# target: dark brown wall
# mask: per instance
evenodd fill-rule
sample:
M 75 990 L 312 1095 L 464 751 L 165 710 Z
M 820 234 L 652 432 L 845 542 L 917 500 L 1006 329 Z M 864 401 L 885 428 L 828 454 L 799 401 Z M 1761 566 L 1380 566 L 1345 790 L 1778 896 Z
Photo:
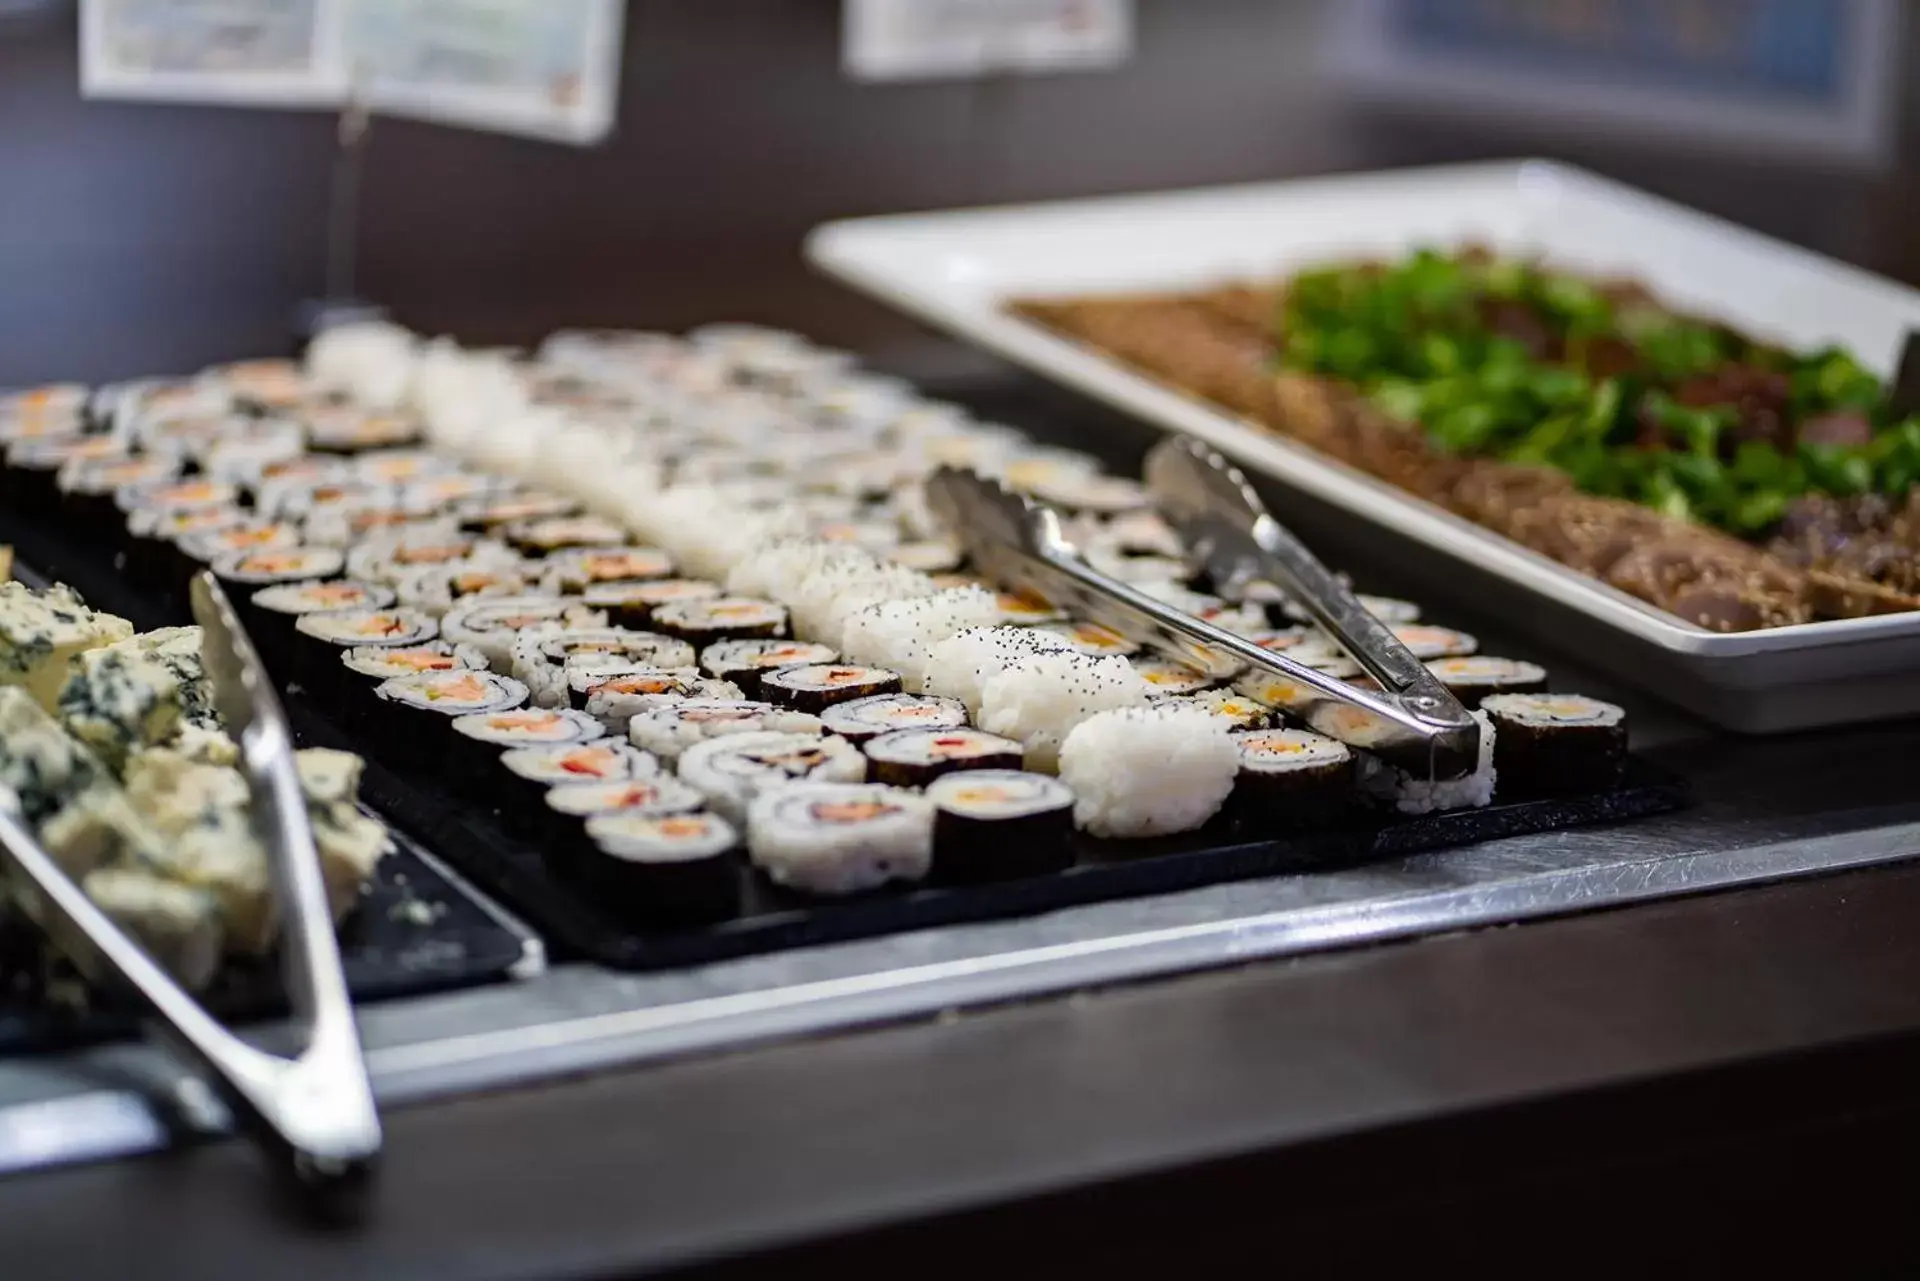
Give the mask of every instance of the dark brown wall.
M 680 326 L 723 315 L 792 324 L 833 340 L 891 353 L 913 340 L 913 328 L 807 274 L 797 255 L 801 235 L 818 220 L 849 214 L 1215 182 L 1526 151 L 1559 153 L 1844 257 L 1920 273 L 1892 183 L 1835 175 L 1785 175 L 1768 166 L 1561 145 L 1516 123 L 1499 130 L 1428 126 L 1356 113 L 1317 75 L 1315 37 L 1323 4 L 1306 0 L 1141 0 L 1138 56 L 1118 72 L 993 82 L 860 87 L 839 78 L 837 0 L 636 0 L 631 4 L 619 131 L 604 148 L 579 150 L 390 120 L 376 124 L 366 172 L 360 286 L 408 323 L 484 341 L 524 340 L 563 322 Z M 331 121 L 318 115 L 79 101 L 73 22 L 70 14 L 0 25 L 0 383 L 56 376 L 102 377 L 173 368 L 284 346 L 295 307 L 320 287 Z

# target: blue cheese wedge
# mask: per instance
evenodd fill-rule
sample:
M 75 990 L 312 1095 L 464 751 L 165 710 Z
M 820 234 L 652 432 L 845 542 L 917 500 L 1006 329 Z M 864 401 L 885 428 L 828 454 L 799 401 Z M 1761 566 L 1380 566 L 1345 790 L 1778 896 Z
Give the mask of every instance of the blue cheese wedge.
M 349 914 L 382 858 L 392 851 L 392 838 L 382 823 L 358 807 L 356 799 L 364 761 L 352 753 L 327 749 L 306 749 L 296 753 L 296 765 L 308 806 L 309 818 L 335 921 Z
M 180 720 L 183 725 L 208 730 L 220 730 L 221 723 L 214 705 L 212 683 L 205 670 L 202 658 L 203 629 L 195 626 L 160 629 L 133 637 L 129 644 L 169 671 L 177 683 Z
M 216 899 L 207 892 L 174 882 L 135 867 L 100 868 L 83 878 L 82 888 L 93 902 L 189 991 L 204 988 L 216 973 L 225 942 Z M 97 981 L 111 976 L 88 974 Z
M 0 687 L 0 784 L 16 796 L 24 819 L 36 828 L 42 844 L 69 875 L 77 877 L 107 863 L 139 852 L 141 841 L 140 822 L 104 767 L 85 747 L 66 733 L 21 687 Z
M 181 724 L 182 685 L 174 671 L 128 641 L 74 655 L 58 703 L 59 716 L 69 732 L 95 752 L 109 768 L 118 772 L 132 753 L 172 737 Z
M 20 583 L 0 583 L 0 685 L 23 686 L 45 710 L 54 710 L 67 673 L 68 662 L 74 655 L 125 640 L 133 635 L 132 625 L 122 618 L 92 610 L 72 591 L 61 586 L 39 594 Z
M 230 952 L 256 956 L 268 950 L 276 939 L 278 922 L 266 852 L 251 820 L 249 788 L 241 774 L 233 768 L 200 764 L 165 748 L 136 753 L 128 763 L 125 786 L 133 807 L 155 835 L 147 868 L 158 876 L 206 891 L 217 901 Z

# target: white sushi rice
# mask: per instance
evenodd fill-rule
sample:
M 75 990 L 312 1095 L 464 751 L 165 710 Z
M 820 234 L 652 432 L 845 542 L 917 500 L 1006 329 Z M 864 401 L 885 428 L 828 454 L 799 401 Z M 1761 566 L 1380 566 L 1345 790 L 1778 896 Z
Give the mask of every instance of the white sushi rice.
M 365 322 L 329 327 L 315 336 L 306 351 L 305 372 L 319 386 L 344 392 L 366 408 L 389 410 L 403 404 L 412 383 L 417 355 L 416 337 L 403 327 L 383 322 Z
M 1475 770 L 1459 780 L 1438 781 L 1417 777 L 1372 757 L 1362 756 L 1361 787 L 1370 795 L 1406 814 L 1415 815 L 1488 806 L 1494 794 L 1497 778 L 1493 761 L 1495 732 L 1491 719 L 1482 711 L 1473 711 L 1471 715 L 1480 728 L 1479 750 Z
M 1018 658 L 1045 653 L 1073 652 L 1058 636 L 1036 630 L 1001 626 L 964 628 L 929 649 L 920 692 L 956 698 L 964 704 L 972 716 L 979 716 L 983 684 Z
M 920 693 L 933 647 L 966 629 L 992 627 L 1000 614 L 995 594 L 979 587 L 959 587 L 936 592 L 929 596 L 874 605 L 849 616 L 842 630 L 840 650 L 849 661 L 885 667 L 900 673 L 905 690 Z
M 1060 748 L 1073 729 L 1093 716 L 1110 711 L 1145 706 L 1153 690 L 1128 661 L 1118 657 L 1096 658 L 1073 652 L 1032 654 L 1018 659 L 982 682 L 977 725 L 983 730 L 1022 742 L 1026 769 L 1050 774 L 1058 768 Z
M 1129 708 L 1101 713 L 1082 722 L 1068 735 L 1060 753 L 1060 777 L 1075 793 L 1075 822 L 1079 828 L 1101 838 L 1137 838 L 1167 835 L 1198 829 L 1218 811 L 1231 792 L 1239 766 L 1239 752 L 1223 721 L 1195 707 L 1162 703 L 1149 708 Z
M 847 895 L 898 880 L 923 880 L 931 866 L 934 807 L 924 796 L 907 790 L 879 785 L 802 783 L 760 794 L 752 801 L 747 814 L 747 841 L 752 860 L 776 883 L 821 895 Z

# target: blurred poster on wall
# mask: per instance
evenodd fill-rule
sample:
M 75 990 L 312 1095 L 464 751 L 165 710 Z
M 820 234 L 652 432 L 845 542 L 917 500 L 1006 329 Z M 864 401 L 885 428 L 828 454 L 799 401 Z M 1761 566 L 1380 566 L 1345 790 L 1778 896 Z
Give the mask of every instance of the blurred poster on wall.
M 348 83 L 342 8 L 333 0 L 85 0 L 81 8 L 81 85 L 86 96 L 232 103 L 237 105 L 326 106 L 343 100 Z
M 350 45 L 355 92 L 375 111 L 463 126 L 583 144 L 599 141 L 611 131 L 616 112 L 622 25 L 621 0 L 357 0 L 351 6 Z
M 586 144 L 605 138 L 615 121 L 622 32 L 622 0 L 82 0 L 81 86 L 85 95 L 267 106 L 355 107 L 463 127 Z
M 1552 122 L 1649 141 L 1766 150 L 1770 155 L 1873 163 L 1888 157 L 1895 132 L 1900 54 L 1898 0 L 1343 0 L 1335 28 L 1336 64 L 1346 82 L 1366 97 L 1440 112 L 1455 111 Z
M 862 81 L 887 81 L 1102 69 L 1121 65 L 1132 53 L 1133 0 L 844 0 L 842 63 L 849 76 Z

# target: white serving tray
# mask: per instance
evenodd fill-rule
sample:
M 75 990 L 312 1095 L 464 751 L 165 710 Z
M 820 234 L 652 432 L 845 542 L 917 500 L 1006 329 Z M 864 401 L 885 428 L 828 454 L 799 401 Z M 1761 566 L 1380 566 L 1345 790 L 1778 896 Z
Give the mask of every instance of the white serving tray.
M 1539 253 L 1570 269 L 1642 277 L 1666 300 L 1799 347 L 1839 343 L 1886 377 L 1909 328 L 1920 328 L 1920 292 L 1574 168 L 1525 160 L 1022 206 L 868 218 L 825 224 L 810 236 L 806 252 L 816 267 L 948 331 L 1161 427 L 1206 439 L 1251 469 L 1327 504 L 1348 520 L 1346 535 L 1388 544 L 1399 559 L 1454 577 L 1525 627 L 1730 729 L 1765 733 L 1920 713 L 1920 613 L 1820 623 L 1731 635 L 1708 633 L 1499 536 L 1008 313 L 1004 304 L 1022 297 L 1180 288 L 1283 274 L 1317 262 L 1477 241 L 1511 253 Z

